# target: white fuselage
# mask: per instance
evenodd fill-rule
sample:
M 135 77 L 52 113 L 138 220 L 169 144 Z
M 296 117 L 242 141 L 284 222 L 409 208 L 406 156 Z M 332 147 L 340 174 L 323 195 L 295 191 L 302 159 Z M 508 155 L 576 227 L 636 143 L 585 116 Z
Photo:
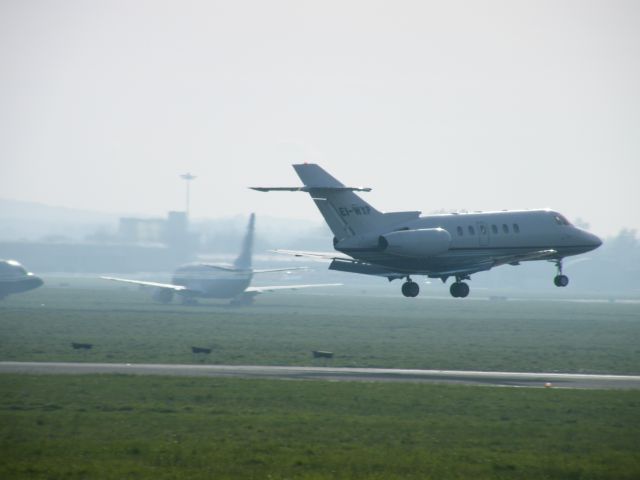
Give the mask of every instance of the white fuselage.
M 412 221 L 395 226 L 391 232 L 379 232 L 380 236 L 395 231 L 429 229 L 443 229 L 449 234 L 448 246 L 441 252 L 435 255 L 428 256 L 393 254 L 375 247 L 340 248 L 340 244 L 336 245 L 337 249 L 359 260 L 384 266 L 390 269 L 438 277 L 451 270 L 469 267 L 469 272 L 487 270 L 498 264 L 498 259 L 511 255 L 525 254 L 552 248 L 557 252 L 555 259 L 587 252 L 596 248 L 602 243 L 598 237 L 570 224 L 562 215 L 550 210 L 532 210 L 444 214 L 419 217 Z
M 182 294 L 189 296 L 208 298 L 233 298 L 243 293 L 251 282 L 253 274 L 252 269 L 237 269 L 230 267 L 225 267 L 208 264 L 190 264 L 179 267 L 173 274 L 172 283 L 178 285 L 186 287 L 188 291 Z

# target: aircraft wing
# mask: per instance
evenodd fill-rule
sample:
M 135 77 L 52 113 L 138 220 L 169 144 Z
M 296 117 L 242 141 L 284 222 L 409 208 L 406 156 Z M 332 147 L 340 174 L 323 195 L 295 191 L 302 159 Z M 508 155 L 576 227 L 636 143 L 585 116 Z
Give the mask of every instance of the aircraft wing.
M 338 283 L 332 283 L 330 284 L 313 284 L 291 285 L 267 286 L 254 287 L 250 287 L 246 288 L 243 294 L 257 294 L 275 291 L 280 290 L 294 290 L 306 288 L 323 287 L 340 286 L 344 284 Z
M 356 261 L 349 256 L 336 254 L 332 252 L 322 252 L 300 251 L 280 249 L 277 249 L 272 252 L 289 255 L 297 257 L 303 257 L 319 259 L 328 260 L 335 260 Z
M 551 249 L 545 249 L 547 250 L 542 250 L 520 254 L 508 255 L 495 258 L 494 261 L 495 261 L 494 266 L 498 266 L 506 264 L 517 264 L 518 262 L 525 261 L 537 260 L 552 259 L 557 258 L 558 251 Z
M 273 252 L 300 257 L 306 257 L 321 260 L 332 260 L 329 269 L 332 270 L 370 275 L 385 277 L 389 279 L 395 279 L 407 277 L 407 272 L 398 272 L 382 266 L 356 260 L 346 255 L 341 255 L 329 252 L 313 252 L 305 251 L 283 250 L 278 249 Z
M 100 278 L 102 279 L 131 284 L 150 287 L 160 288 L 172 290 L 178 292 L 187 291 L 188 289 L 186 287 L 179 285 L 160 283 L 155 282 L 141 281 L 111 277 L 101 276 Z
M 370 192 L 372 189 L 368 187 L 364 187 L 358 186 L 354 187 L 344 186 L 326 186 L 320 187 L 306 186 L 301 187 L 248 187 L 251 189 L 262 192 L 277 191 L 299 191 L 306 192 L 323 191 L 342 192 L 347 191 Z
M 440 270 L 429 274 L 430 277 L 437 277 L 459 275 L 470 275 L 479 272 L 489 270 L 494 267 L 509 264 L 516 265 L 523 261 L 550 259 L 556 258 L 557 250 L 549 249 L 519 254 L 514 254 L 495 257 L 494 258 L 448 270 Z
M 257 274 L 264 273 L 281 272 L 285 271 L 285 272 L 297 270 L 308 270 L 308 267 L 289 267 L 291 268 L 287 268 L 265 269 L 256 269 L 252 270 L 252 273 Z

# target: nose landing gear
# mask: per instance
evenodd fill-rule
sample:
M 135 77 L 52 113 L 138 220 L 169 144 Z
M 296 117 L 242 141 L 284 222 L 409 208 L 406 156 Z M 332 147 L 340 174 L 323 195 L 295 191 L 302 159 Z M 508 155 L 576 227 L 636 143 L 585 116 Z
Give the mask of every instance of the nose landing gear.
M 565 275 L 562 272 L 562 259 L 557 259 L 555 263 L 557 267 L 557 274 L 554 278 L 554 282 L 555 286 L 560 287 L 566 287 L 569 283 L 569 278 Z
M 565 275 L 558 275 L 554 277 L 554 282 L 555 286 L 560 287 L 565 287 L 567 286 L 569 282 L 569 278 Z
M 409 298 L 416 297 L 419 293 L 419 285 L 415 282 L 410 279 L 410 277 L 407 277 L 407 281 L 403 284 L 401 288 L 402 294 L 406 297 L 411 297 Z

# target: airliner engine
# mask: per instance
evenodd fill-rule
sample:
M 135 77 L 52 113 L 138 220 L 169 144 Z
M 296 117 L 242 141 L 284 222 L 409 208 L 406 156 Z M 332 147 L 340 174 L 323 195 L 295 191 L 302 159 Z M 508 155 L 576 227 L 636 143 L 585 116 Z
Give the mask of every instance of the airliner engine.
M 449 248 L 451 241 L 451 236 L 447 231 L 441 228 L 431 228 L 427 229 L 423 229 L 405 230 L 393 232 L 380 236 L 378 240 L 378 245 L 381 250 L 393 255 L 411 257 L 428 257 L 437 255 L 446 252 Z

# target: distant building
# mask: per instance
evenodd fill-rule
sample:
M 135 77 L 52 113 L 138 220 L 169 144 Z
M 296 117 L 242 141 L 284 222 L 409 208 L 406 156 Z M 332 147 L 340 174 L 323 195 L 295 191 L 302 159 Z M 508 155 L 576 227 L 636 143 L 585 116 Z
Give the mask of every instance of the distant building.
M 0 253 L 5 256 L 18 259 L 29 264 L 35 270 L 43 272 L 72 272 L 77 273 L 104 272 L 172 271 L 177 265 L 192 260 L 196 249 L 196 238 L 188 232 L 188 219 L 185 212 L 169 212 L 166 219 L 146 219 L 127 217 L 120 218 L 117 236 L 110 238 L 108 242 L 88 243 L 62 242 L 0 242 Z
M 120 218 L 118 237 L 122 243 L 140 245 L 164 245 L 172 250 L 186 254 L 193 249 L 193 244 L 192 237 L 188 231 L 189 224 L 186 212 L 178 211 L 170 211 L 166 219 L 146 219 L 127 217 Z
M 164 243 L 166 219 L 143 219 L 126 217 L 122 217 L 119 221 L 118 237 L 121 242 L 129 244 L 160 244 Z

